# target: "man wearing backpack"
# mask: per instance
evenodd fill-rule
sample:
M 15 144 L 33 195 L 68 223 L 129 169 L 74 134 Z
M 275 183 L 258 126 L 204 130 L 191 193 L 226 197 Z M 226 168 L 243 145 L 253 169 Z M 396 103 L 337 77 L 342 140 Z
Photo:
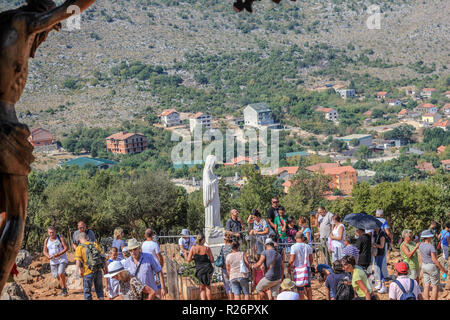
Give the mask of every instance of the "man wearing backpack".
M 65 269 L 68 263 L 67 254 L 68 246 L 63 236 L 57 234 L 55 228 L 50 226 L 48 229 L 48 236 L 45 240 L 44 244 L 43 253 L 50 261 L 51 272 L 53 277 L 59 280 L 60 288 L 61 286 L 62 291 L 60 295 L 64 296 L 68 295 L 66 284 Z
M 396 280 L 391 283 L 389 287 L 389 296 L 390 300 L 423 300 L 420 288 L 416 280 L 414 280 L 408 277 L 408 267 L 407 263 L 403 262 L 399 262 L 394 265 L 395 270 L 397 274 Z
M 75 259 L 77 267 L 83 280 L 83 291 L 85 300 L 92 300 L 91 290 L 93 285 L 94 285 L 97 296 L 99 300 L 104 300 L 103 277 L 102 271 L 105 267 L 105 259 L 101 249 L 96 242 L 89 242 L 87 239 L 87 234 L 81 231 L 78 237 L 80 243 L 77 247 L 75 253 Z

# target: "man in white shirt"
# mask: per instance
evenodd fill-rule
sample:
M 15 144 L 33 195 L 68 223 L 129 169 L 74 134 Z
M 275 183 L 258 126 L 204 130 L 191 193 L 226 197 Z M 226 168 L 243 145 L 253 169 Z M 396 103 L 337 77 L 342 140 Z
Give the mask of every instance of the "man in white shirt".
M 330 253 L 328 247 L 328 239 L 332 229 L 333 219 L 332 220 L 333 215 L 331 212 L 327 212 L 323 206 L 318 207 L 318 218 L 317 220 L 319 229 L 320 237 L 321 248 L 325 258 L 324 264 L 331 265 L 331 260 Z
M 146 229 L 145 234 L 146 241 L 143 242 L 141 248 L 142 248 L 142 252 L 152 254 L 155 259 L 159 263 L 162 268 L 164 264 L 164 260 L 161 254 L 161 251 L 159 246 L 157 242 L 153 241 L 153 238 L 155 234 L 153 230 L 149 229 Z
M 392 282 L 389 287 L 389 296 L 390 300 L 401 300 L 401 297 L 404 293 L 396 282 L 398 281 L 407 294 L 411 289 L 411 284 L 415 285 L 412 291 L 417 300 L 423 300 L 420 288 L 416 280 L 410 279 L 408 276 L 408 265 L 404 262 L 400 262 L 394 265 L 397 275 L 396 281 Z
M 304 300 L 305 290 L 308 300 L 312 300 L 311 279 L 311 266 L 313 262 L 312 248 L 305 242 L 306 238 L 300 230 L 296 235 L 296 243 L 291 247 L 290 254 L 290 258 L 288 266 L 289 271 L 295 272 L 295 268 L 303 267 L 306 264 L 308 268 L 308 284 L 303 287 L 297 287 L 297 291 L 299 292 L 300 300 Z
M 180 237 L 178 242 L 180 250 L 180 256 L 184 258 L 185 259 L 187 259 L 191 247 L 195 245 L 195 241 L 194 237 L 190 236 L 189 230 L 185 229 L 183 229 L 181 233 L 181 237 Z

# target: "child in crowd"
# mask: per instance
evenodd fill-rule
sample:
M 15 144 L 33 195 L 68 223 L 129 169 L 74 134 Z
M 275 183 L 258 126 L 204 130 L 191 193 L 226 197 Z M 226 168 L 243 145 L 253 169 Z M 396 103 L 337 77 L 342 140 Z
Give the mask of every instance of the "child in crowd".
M 113 278 L 107 278 L 107 295 L 110 301 L 116 298 L 120 295 L 119 290 L 119 281 Z M 118 248 L 114 247 L 112 247 L 109 252 L 109 258 L 107 262 L 107 265 L 114 261 L 118 261 L 118 257 L 119 251 L 118 253 Z

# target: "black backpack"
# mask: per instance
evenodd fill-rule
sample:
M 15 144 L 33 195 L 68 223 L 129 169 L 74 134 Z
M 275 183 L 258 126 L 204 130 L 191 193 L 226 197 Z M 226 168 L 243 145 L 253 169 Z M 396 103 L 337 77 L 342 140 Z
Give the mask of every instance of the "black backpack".
M 345 277 L 339 281 L 337 287 L 337 289 L 335 295 L 335 300 L 352 300 L 355 296 L 354 287 L 350 284 L 348 284 L 348 281 L 350 281 L 348 277 Z
M 84 244 L 79 244 L 84 247 L 85 247 L 86 255 L 86 264 L 87 268 L 94 272 L 104 268 L 105 264 L 105 260 L 98 249 L 97 249 L 93 243 L 89 243 L 88 245 Z

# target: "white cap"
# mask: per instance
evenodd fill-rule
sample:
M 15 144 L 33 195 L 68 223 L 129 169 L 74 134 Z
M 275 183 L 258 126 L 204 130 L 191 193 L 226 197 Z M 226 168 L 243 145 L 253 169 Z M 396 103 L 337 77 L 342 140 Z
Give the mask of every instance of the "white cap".
M 384 215 L 384 211 L 381 209 L 377 209 L 376 212 L 376 216 L 383 216 Z
M 273 240 L 271 238 L 267 238 L 265 241 L 265 245 L 272 244 L 274 244 Z

